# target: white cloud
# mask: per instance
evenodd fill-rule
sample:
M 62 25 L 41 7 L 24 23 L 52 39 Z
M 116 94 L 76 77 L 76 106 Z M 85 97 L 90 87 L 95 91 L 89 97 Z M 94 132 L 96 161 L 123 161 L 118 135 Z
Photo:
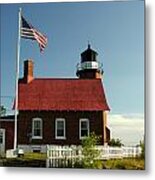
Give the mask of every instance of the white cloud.
M 122 143 L 125 145 L 135 145 L 139 144 L 139 141 L 143 139 L 144 135 L 144 128 L 145 130 L 144 123 L 145 125 L 144 115 L 140 114 L 111 114 L 111 115 L 109 114 L 108 120 L 108 124 L 111 130 L 111 137 L 113 138 L 117 138 L 121 139 Z

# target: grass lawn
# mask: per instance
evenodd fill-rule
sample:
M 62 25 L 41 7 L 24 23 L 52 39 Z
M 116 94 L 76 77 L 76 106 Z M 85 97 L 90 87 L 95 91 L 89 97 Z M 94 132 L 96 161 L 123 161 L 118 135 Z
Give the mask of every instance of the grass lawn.
M 23 157 L 4 159 L 3 162 L 3 166 L 10 167 L 46 167 L 46 154 L 44 153 L 25 153 Z
M 12 167 L 46 167 L 46 154 L 44 153 L 25 153 L 23 157 L 19 157 L 14 159 L 4 159 L 3 164 L 3 166 Z M 112 169 L 137 170 L 144 170 L 145 168 L 145 166 L 144 159 L 136 158 L 126 158 L 122 159 L 114 159 L 106 160 L 102 161 L 103 168 L 102 166 L 101 169 Z M 80 168 L 82 168 L 81 166 Z
M 134 170 L 144 170 L 145 168 L 145 166 L 144 159 L 136 158 L 125 158 L 123 159 L 115 159 L 111 160 L 103 161 L 103 168 L 106 169 L 119 169 Z
M 25 160 L 23 159 L 28 160 L 46 160 L 46 153 L 25 153 L 23 157 L 20 158 L 22 159 Z

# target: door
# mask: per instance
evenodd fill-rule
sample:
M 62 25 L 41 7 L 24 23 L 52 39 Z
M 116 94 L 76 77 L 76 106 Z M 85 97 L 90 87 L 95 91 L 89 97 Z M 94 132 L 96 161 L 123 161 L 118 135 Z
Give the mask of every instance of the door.
M 0 129 L 0 155 L 4 155 L 5 153 L 5 129 Z

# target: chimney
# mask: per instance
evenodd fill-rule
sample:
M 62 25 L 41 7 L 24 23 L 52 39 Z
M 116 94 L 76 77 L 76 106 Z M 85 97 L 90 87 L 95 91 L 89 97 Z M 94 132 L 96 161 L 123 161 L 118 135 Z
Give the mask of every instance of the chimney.
M 31 59 L 27 59 L 29 60 L 24 61 L 24 81 L 27 83 L 29 83 L 34 79 L 33 74 L 33 66 L 34 64 L 32 60 Z

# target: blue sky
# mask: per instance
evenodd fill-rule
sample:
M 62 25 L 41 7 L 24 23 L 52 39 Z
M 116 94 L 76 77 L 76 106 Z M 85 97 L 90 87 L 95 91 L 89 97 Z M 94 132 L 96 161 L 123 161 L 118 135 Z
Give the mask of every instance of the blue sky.
M 38 44 L 29 40 L 21 39 L 20 75 L 22 78 L 23 72 L 23 60 L 30 58 L 34 59 L 35 67 L 34 72 L 36 77 L 76 77 L 76 65 L 80 60 L 80 53 L 87 49 L 88 39 L 91 44 L 91 47 L 98 52 L 98 60 L 103 63 L 104 74 L 103 81 L 108 102 L 111 108 L 111 114 L 124 114 L 122 115 L 144 114 L 144 1 L 127 1 L 123 2 L 119 1 L 115 2 L 111 2 L 90 2 L 68 3 L 53 3 L 31 4 L 5 4 L 1 5 L 1 89 L 1 96 L 14 96 L 15 78 L 15 69 L 16 53 L 18 18 L 18 8 L 22 7 L 23 14 L 27 21 L 29 22 L 41 32 L 47 35 L 48 39 L 48 45 L 43 54 L 40 54 Z M 12 101 L 14 99 L 8 98 L 2 98 L 1 101 L 8 109 L 11 109 Z

